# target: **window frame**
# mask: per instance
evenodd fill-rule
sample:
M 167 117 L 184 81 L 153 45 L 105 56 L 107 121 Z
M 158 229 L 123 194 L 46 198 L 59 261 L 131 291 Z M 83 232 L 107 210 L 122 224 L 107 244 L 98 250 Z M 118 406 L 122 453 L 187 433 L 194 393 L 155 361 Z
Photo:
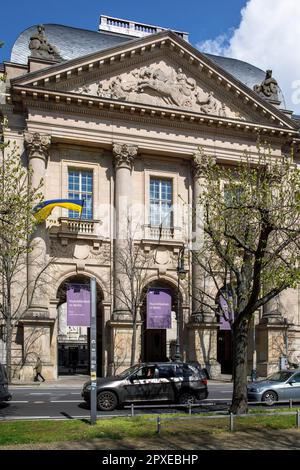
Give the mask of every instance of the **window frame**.
M 163 228 L 170 229 L 174 228 L 174 211 L 173 207 L 174 203 L 174 180 L 172 177 L 164 176 L 159 176 L 150 174 L 149 179 L 149 223 L 150 227 L 157 227 L 162 226 Z M 159 223 L 152 223 L 152 219 L 156 217 L 152 215 L 152 203 L 158 202 Z M 151 197 L 152 181 L 159 181 L 159 197 L 155 198 Z M 171 190 L 171 195 L 170 199 L 163 199 L 162 194 L 163 196 L 163 188 L 162 183 L 169 183 Z M 170 203 L 170 209 L 168 213 L 169 223 L 165 224 L 162 219 L 162 217 L 164 214 L 164 202 L 167 207 Z
M 68 209 L 68 218 L 74 219 L 89 220 L 89 221 L 94 219 L 94 173 L 93 169 L 81 168 L 70 166 L 68 166 L 67 171 L 67 176 L 68 186 L 67 192 L 68 194 L 68 198 L 71 198 L 70 193 L 79 194 L 79 199 L 83 199 L 86 201 L 87 197 L 82 197 L 82 194 L 90 195 L 91 206 L 91 210 L 90 217 L 83 217 L 77 212 Z M 82 191 L 82 173 L 91 174 L 91 183 L 92 181 L 91 191 L 86 191 L 88 190 Z M 79 173 L 79 191 L 74 189 L 70 189 L 70 172 L 75 172 Z M 84 206 L 82 213 L 87 213 L 87 207 Z

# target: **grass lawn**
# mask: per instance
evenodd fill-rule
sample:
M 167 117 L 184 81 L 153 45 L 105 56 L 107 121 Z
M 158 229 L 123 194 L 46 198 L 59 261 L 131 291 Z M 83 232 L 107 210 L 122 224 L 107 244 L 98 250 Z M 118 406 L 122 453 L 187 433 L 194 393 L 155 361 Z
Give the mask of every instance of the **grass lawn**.
M 156 417 L 153 421 L 149 416 L 102 419 L 98 420 L 96 425 L 91 426 L 87 420 L 73 420 L 61 421 L 57 420 L 33 421 L 6 421 L 0 423 L 0 446 L 8 445 L 59 442 L 66 441 L 80 441 L 97 438 L 120 440 L 127 438 L 152 438 L 156 436 Z M 219 418 L 206 420 L 201 418 L 189 420 L 163 421 L 172 415 L 161 415 L 162 422 L 161 429 L 161 436 L 166 437 L 191 435 L 196 436 L 220 433 L 228 431 L 229 417 Z M 272 416 L 261 416 L 257 417 L 249 415 L 243 418 L 235 418 L 235 430 L 239 431 L 248 430 L 287 429 L 296 427 L 296 415 Z M 179 417 L 188 415 L 175 415 Z

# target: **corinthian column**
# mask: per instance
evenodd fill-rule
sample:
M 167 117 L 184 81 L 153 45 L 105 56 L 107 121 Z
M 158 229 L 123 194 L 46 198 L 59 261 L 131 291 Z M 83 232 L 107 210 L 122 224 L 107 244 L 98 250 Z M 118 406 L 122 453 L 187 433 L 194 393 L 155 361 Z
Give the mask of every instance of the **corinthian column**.
M 193 187 L 193 227 L 192 268 L 192 293 L 193 297 L 192 306 L 192 311 L 198 320 L 203 321 L 211 321 L 214 313 L 209 308 L 204 306 L 201 302 L 201 291 L 206 291 L 207 293 L 211 293 L 212 287 L 212 280 L 208 278 L 207 274 L 198 262 L 206 263 L 201 258 L 201 253 L 203 249 L 204 239 L 204 218 L 203 207 L 200 200 L 202 194 L 205 187 L 206 182 L 203 176 L 203 168 L 207 163 L 207 157 L 201 152 L 199 151 L 194 153 L 192 163 Z M 205 303 L 210 303 L 208 297 L 204 297 Z
M 129 283 L 128 274 L 126 276 L 126 252 L 128 252 L 128 240 L 131 236 L 131 225 L 129 215 L 129 211 L 131 200 L 131 173 L 137 152 L 137 147 L 133 145 L 121 144 L 114 144 L 113 149 L 115 172 L 115 229 L 114 252 L 114 319 L 123 318 L 128 314 L 128 302 L 125 301 L 124 294 L 126 287 Z M 130 291 L 128 290 L 128 296 Z
M 40 274 L 46 263 L 46 249 L 47 245 L 46 222 L 38 224 L 30 239 L 31 252 L 28 255 L 28 302 L 30 306 L 30 312 L 36 316 L 47 316 L 47 309 L 48 305 L 46 293 L 46 287 Z M 30 184 L 33 188 L 37 188 L 45 178 L 45 174 L 48 155 L 48 151 L 50 144 L 52 138 L 48 135 L 43 135 L 36 133 L 24 132 L 24 139 L 28 154 L 29 168 L 31 169 Z

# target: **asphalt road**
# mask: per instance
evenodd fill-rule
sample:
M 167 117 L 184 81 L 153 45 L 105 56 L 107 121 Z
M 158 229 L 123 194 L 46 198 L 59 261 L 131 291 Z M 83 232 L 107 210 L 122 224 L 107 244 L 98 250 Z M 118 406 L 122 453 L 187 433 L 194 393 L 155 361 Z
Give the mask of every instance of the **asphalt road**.
M 89 417 L 89 410 L 85 403 L 81 397 L 81 388 L 45 388 L 41 389 L 17 386 L 10 389 L 12 396 L 12 401 L 0 405 L 0 420 L 11 419 L 34 418 L 38 419 L 55 418 L 80 418 Z M 232 387 L 231 383 L 223 383 L 221 384 L 209 384 L 209 397 L 205 400 L 201 401 L 201 406 L 192 409 L 195 412 L 203 411 L 222 410 L 227 409 L 225 403 L 231 399 Z M 183 410 L 177 407 L 151 406 L 143 409 L 136 407 L 135 414 L 179 412 Z M 104 417 L 121 415 L 124 416 L 131 414 L 131 407 L 111 412 L 98 412 L 98 417 Z

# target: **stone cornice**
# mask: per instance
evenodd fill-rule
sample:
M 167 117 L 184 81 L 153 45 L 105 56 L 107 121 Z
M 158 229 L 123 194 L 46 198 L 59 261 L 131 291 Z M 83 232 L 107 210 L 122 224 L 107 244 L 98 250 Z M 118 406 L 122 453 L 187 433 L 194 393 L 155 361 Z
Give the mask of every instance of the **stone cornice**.
M 51 140 L 51 135 L 45 135 L 37 133 L 31 133 L 25 130 L 24 135 L 24 141 L 25 145 L 28 150 L 28 154 L 29 160 L 33 158 L 38 158 L 42 159 L 46 161 L 48 156 L 48 150 L 50 146 Z
M 206 125 L 209 127 L 215 127 L 219 129 L 230 129 L 236 131 L 267 134 L 280 137 L 287 136 L 291 138 L 299 136 L 299 131 L 295 129 L 281 125 L 270 125 L 265 123 L 255 123 L 244 120 L 216 116 L 198 113 L 185 110 L 133 103 L 106 98 L 100 98 L 88 95 L 79 95 L 75 93 L 47 90 L 30 87 L 19 86 L 14 89 L 21 97 L 26 105 L 29 101 L 37 106 L 43 103 L 45 108 L 57 105 L 63 105 L 66 111 L 75 112 L 86 114 L 96 115 L 105 110 L 112 113 L 127 114 L 137 119 L 142 118 L 148 118 L 151 122 L 155 119 L 168 125 L 172 124 L 176 125 L 184 123 L 190 125 Z
M 133 145 L 114 143 L 113 146 L 114 164 L 116 169 L 122 168 L 126 168 L 130 170 L 132 170 L 134 162 L 134 160 L 137 154 L 137 146 Z

